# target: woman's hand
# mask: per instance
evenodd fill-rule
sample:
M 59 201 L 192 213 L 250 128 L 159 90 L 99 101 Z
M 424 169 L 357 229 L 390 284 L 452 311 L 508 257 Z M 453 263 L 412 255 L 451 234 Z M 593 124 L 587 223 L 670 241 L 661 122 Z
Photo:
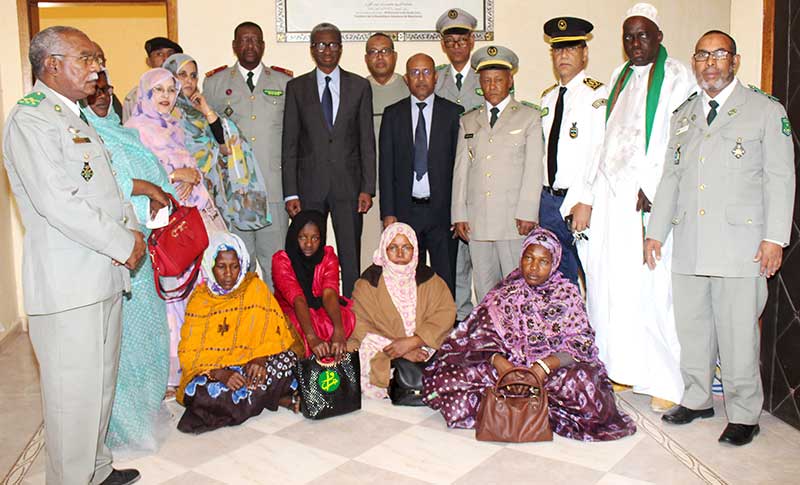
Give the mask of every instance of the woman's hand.
M 262 358 L 255 358 L 248 362 L 245 367 L 245 372 L 246 380 L 250 388 L 255 387 L 264 383 L 266 379 L 266 370 L 265 366 L 266 362 L 266 358 L 260 357 Z
M 394 340 L 392 343 L 383 348 L 383 350 L 391 359 L 401 357 L 415 349 L 420 348 L 423 344 L 422 340 L 416 336 L 412 336 L 410 337 L 405 337 Z
M 170 202 L 168 194 L 162 189 L 160 187 L 154 186 L 154 190 L 148 195 L 150 199 L 150 203 L 149 205 L 151 218 L 155 218 L 158 211 L 165 207 L 169 206 Z
M 227 369 L 216 369 L 211 374 L 212 379 L 221 382 L 226 385 L 229 389 L 234 390 L 238 389 L 246 385 L 246 381 L 245 376 L 243 376 L 239 373 L 235 371 Z
M 190 196 L 194 186 L 191 184 L 184 182 L 182 182 L 177 185 L 176 190 L 178 196 L 181 201 L 186 201 Z
M 221 154 L 226 157 L 231 155 L 232 151 L 228 146 L 227 144 L 220 144 L 219 146 Z M 227 164 L 226 166 L 223 168 L 227 168 Z
M 307 338 L 307 342 L 310 349 L 313 354 L 318 358 L 324 358 L 329 356 L 331 352 L 331 348 L 329 343 L 320 339 L 320 338 L 315 335 L 308 335 Z
M 346 341 L 344 337 L 343 332 L 338 331 L 334 331 L 331 339 L 330 348 L 330 354 L 338 361 L 343 358 L 346 351 Z
M 196 185 L 200 183 L 201 179 L 200 174 L 198 170 L 191 168 L 185 167 L 177 169 L 170 174 L 170 180 L 174 182 L 183 182 L 188 183 L 192 185 Z
M 514 367 L 503 355 L 495 353 L 490 360 L 490 362 L 498 373 L 498 376 L 505 372 L 505 371 Z
M 402 356 L 402 357 L 411 362 L 424 362 L 428 360 L 429 356 L 428 352 L 421 348 L 417 348 L 409 352 Z
M 208 106 L 207 101 L 203 95 L 199 91 L 195 91 L 195 92 L 190 98 L 190 100 L 194 106 L 198 110 L 205 115 L 213 110 Z

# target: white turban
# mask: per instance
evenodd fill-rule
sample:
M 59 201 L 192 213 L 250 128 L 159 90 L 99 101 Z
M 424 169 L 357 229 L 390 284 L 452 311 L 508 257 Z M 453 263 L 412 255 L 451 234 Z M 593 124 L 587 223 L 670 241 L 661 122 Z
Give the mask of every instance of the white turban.
M 637 3 L 626 12 L 625 21 L 629 18 L 638 16 L 646 18 L 650 20 L 657 26 L 659 26 L 658 16 L 658 12 L 656 8 L 652 5 L 648 3 Z

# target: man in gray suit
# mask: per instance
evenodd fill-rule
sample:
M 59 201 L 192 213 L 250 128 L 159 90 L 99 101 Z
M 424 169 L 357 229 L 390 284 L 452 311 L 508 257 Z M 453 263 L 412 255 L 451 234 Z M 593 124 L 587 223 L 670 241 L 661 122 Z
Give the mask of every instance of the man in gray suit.
M 477 26 L 477 18 L 460 8 L 452 8 L 442 14 L 437 21 L 436 28 L 441 36 L 441 46 L 451 64 L 437 65 L 437 81 L 434 94 L 462 106 L 465 112 L 484 104 L 483 93 L 480 87 L 477 73 L 471 68 L 470 59 L 474 45 L 473 31 Z M 455 299 L 457 310 L 456 319 L 460 321 L 466 318 L 472 310 L 472 290 L 473 286 L 472 267 L 469 246 L 464 240 L 459 239 L 457 253 L 455 283 Z
M 342 70 L 338 65 L 342 50 L 341 33 L 337 27 L 328 23 L 321 23 L 312 29 L 310 50 L 317 68 L 289 82 L 287 86 L 282 147 L 282 176 L 286 210 L 291 218 L 303 209 L 315 209 L 326 215 L 331 212 L 342 274 L 342 293 L 350 298 L 355 281 L 360 275 L 359 264 L 363 215 L 371 208 L 376 186 L 376 156 L 370 83 L 358 75 Z
M 672 280 L 675 318 L 681 349 L 680 365 L 685 389 L 681 404 L 662 417 L 667 423 L 682 424 L 713 416 L 711 387 L 717 354 L 719 352 L 728 424 L 718 441 L 734 445 L 748 444 L 759 431 L 758 421 L 764 398 L 759 370 L 759 318 L 767 299 L 766 278 L 774 275 L 781 265 L 782 249 L 789 243 L 795 188 L 795 177 L 790 123 L 781 104 L 756 88 L 746 89 L 734 78 L 740 61 L 734 40 L 726 33 L 711 30 L 699 39 L 693 57 L 693 70 L 703 93 L 693 95 L 673 114 L 664 172 L 655 196 L 644 252 L 651 270 L 659 259 L 662 242 L 673 232 Z
M 291 77 L 291 71 L 276 66 L 266 67 L 262 61 L 265 49 L 261 27 L 252 22 L 244 22 L 235 27 L 232 45 L 238 61 L 233 67 L 222 66 L 207 73 L 203 88 L 208 103 L 218 113 L 231 119 L 248 139 L 253 149 L 265 180 L 272 224 L 257 230 L 242 230 L 231 226 L 232 231 L 242 238 L 251 256 L 251 270 L 255 269 L 256 259 L 261 267 L 263 279 L 272 290 L 271 265 L 272 255 L 283 248 L 288 226 L 288 218 L 285 212 L 281 182 L 281 143 L 286 86 Z
M 79 30 L 69 27 L 52 27 L 39 32 L 31 41 L 29 57 L 37 80 L 33 91 L 17 102 L 6 123 L 3 148 L 4 161 L 25 228 L 23 263 L 24 305 L 29 318 L 30 337 L 40 366 L 47 457 L 46 480 L 48 484 L 126 484 L 140 479 L 136 470 L 113 470 L 110 450 L 104 445 L 115 388 L 120 345 L 122 292 L 130 290 L 129 270 L 136 268 L 145 252 L 143 235 L 131 229 L 137 226 L 134 212 L 119 190 L 104 143 L 80 113 L 77 101 L 94 93 L 100 64 L 92 41 Z

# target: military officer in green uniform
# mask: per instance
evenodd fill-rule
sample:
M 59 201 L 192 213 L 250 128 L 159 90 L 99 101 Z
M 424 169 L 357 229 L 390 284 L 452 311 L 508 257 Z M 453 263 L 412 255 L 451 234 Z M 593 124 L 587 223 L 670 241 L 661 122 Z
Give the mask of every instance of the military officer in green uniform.
M 263 279 L 272 289 L 271 270 L 272 255 L 283 248 L 288 224 L 288 216 L 284 208 L 281 177 L 281 145 L 286 84 L 292 77 L 292 72 L 275 66 L 267 67 L 262 63 L 265 47 L 262 29 L 254 22 L 243 22 L 235 28 L 233 46 L 238 62 L 232 67 L 223 66 L 208 73 L 203 88 L 207 101 L 216 112 L 231 119 L 251 144 L 265 179 L 272 225 L 257 230 L 245 231 L 234 228 L 230 229 L 242 238 L 251 256 L 252 271 L 257 260 L 261 267 Z
M 537 225 L 542 184 L 542 168 L 543 146 L 540 111 L 528 103 L 520 103 L 512 97 L 513 75 L 518 66 L 518 58 L 510 49 L 495 44 L 477 50 L 472 57 L 471 65 L 479 74 L 485 101 L 478 107 L 462 116 L 454 170 L 451 215 L 458 236 L 469 243 L 478 301 L 504 277 L 518 267 L 522 240 Z
M 483 95 L 477 75 L 470 64 L 470 58 L 474 44 L 473 32 L 477 25 L 477 19 L 467 12 L 459 8 L 452 8 L 443 13 L 437 21 L 436 28 L 441 36 L 441 46 L 451 63 L 437 66 L 437 79 L 435 94 L 464 107 L 468 111 L 484 103 Z M 468 316 L 472 309 L 472 267 L 469 246 L 464 240 L 459 240 L 456 267 L 456 290 L 455 299 L 457 310 L 457 320 L 462 320 Z
M 661 418 L 671 424 L 684 424 L 714 415 L 711 387 L 718 352 L 719 356 L 728 424 L 718 441 L 734 445 L 748 444 L 758 432 L 763 393 L 759 367 L 760 334 L 758 320 L 767 300 L 767 277 L 772 277 L 781 265 L 783 249 L 790 241 L 795 189 L 794 158 L 791 127 L 783 106 L 775 99 L 755 88 L 744 88 L 734 76 L 740 61 L 734 40 L 726 33 L 712 30 L 699 38 L 693 56 L 693 70 L 702 91 L 694 94 L 673 113 L 664 171 L 654 199 L 645 248 L 648 266 L 655 268 L 663 242 L 672 231 L 672 280 L 675 320 L 681 349 L 680 366 L 685 388 L 681 403 Z
M 93 42 L 82 32 L 70 27 L 51 27 L 36 34 L 30 44 L 29 58 L 37 80 L 31 93 L 22 98 L 8 116 L 3 136 L 3 158 L 25 230 L 22 272 L 25 311 L 29 316 L 29 334 L 39 364 L 47 455 L 46 482 L 51 485 L 126 484 L 140 479 L 137 470 L 112 470 L 112 455 L 105 442 L 116 383 L 121 333 L 122 291 L 130 291 L 129 270 L 136 269 L 145 252 L 145 243 L 133 211 L 117 185 L 108 150 L 78 108 L 78 101 L 94 93 L 100 64 Z

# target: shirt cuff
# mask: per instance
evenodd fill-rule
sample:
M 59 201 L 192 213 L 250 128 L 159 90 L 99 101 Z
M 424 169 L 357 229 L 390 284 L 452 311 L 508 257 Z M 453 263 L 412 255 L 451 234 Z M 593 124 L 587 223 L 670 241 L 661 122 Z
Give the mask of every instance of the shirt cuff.
M 784 243 L 774 240 L 765 238 L 763 241 L 770 242 L 778 245 L 784 248 L 788 246 L 788 243 Z
M 284 198 L 284 202 L 287 202 L 291 200 L 295 200 L 299 199 L 299 196 L 297 195 L 289 195 L 291 196 L 287 196 Z

